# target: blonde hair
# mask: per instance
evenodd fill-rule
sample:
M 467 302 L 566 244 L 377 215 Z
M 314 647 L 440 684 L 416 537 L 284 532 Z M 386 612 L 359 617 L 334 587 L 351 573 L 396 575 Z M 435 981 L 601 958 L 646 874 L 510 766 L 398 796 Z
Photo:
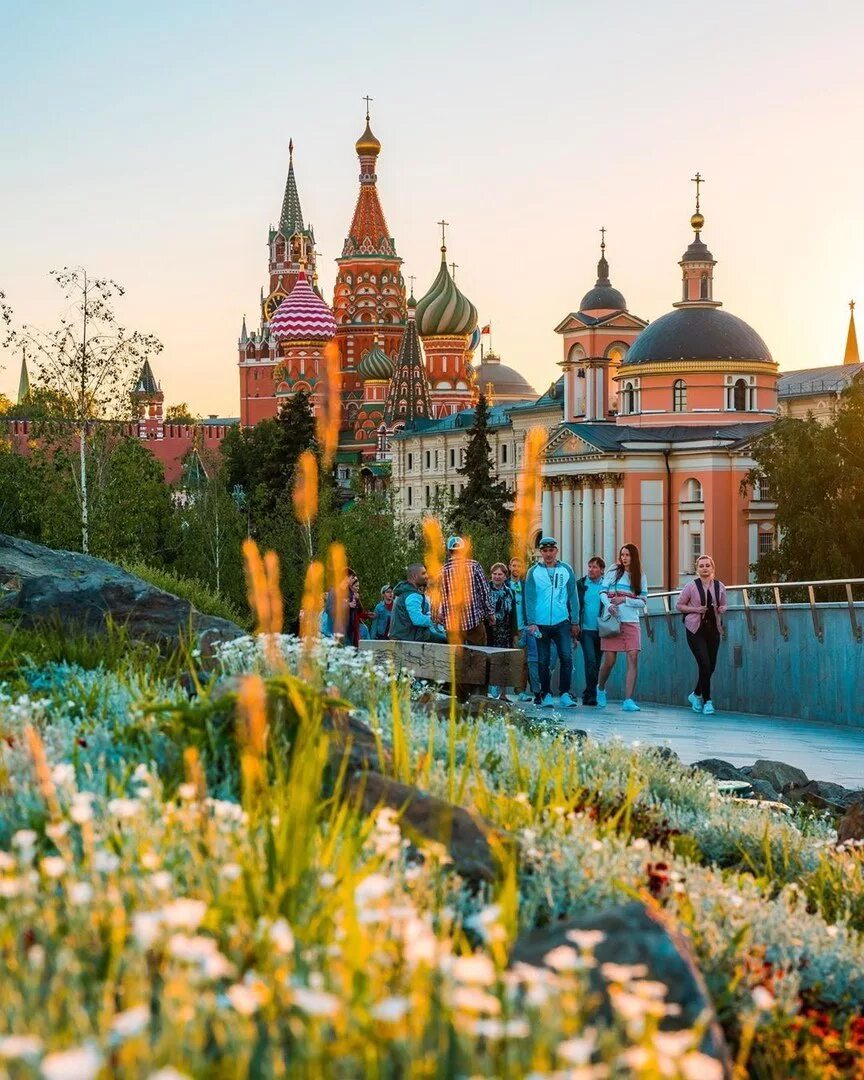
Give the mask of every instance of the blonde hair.
M 495 570 L 500 568 L 506 575 L 508 572 L 508 566 L 501 562 L 496 562 L 491 566 L 490 571 L 490 576 Z
M 713 557 L 708 554 L 701 554 L 696 558 L 694 566 L 698 567 L 698 563 L 703 560 L 707 560 L 711 563 L 712 573 L 716 573 L 716 566 Z

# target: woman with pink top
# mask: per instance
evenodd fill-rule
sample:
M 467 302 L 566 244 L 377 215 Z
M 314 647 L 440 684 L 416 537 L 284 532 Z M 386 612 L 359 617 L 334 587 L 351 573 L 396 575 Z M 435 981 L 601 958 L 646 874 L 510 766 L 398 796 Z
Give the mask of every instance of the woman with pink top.
M 704 554 L 696 561 L 696 579 L 685 586 L 676 603 L 677 610 L 683 613 L 688 645 L 697 663 L 697 680 L 694 690 L 687 697 L 694 712 L 710 715 L 715 712 L 711 696 L 710 682 L 715 669 L 722 628 L 722 615 L 728 610 L 725 585 L 716 580 L 714 559 Z

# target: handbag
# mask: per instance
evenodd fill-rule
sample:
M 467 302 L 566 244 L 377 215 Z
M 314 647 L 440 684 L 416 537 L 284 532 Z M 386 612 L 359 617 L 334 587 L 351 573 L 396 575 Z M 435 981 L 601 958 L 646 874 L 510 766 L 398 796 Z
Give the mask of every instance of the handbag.
M 598 616 L 598 631 L 600 639 L 614 637 L 620 634 L 621 630 L 621 624 L 619 615 L 616 608 L 611 605 L 607 605 L 606 609 Z

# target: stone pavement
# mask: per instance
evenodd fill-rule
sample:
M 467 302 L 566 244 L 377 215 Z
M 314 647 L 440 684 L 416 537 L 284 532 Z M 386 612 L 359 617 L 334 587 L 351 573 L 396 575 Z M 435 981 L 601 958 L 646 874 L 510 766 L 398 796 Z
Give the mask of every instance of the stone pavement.
M 544 709 L 531 705 L 519 705 L 528 715 L 555 718 L 565 726 L 587 730 L 592 737 L 602 740 L 617 736 L 625 741 L 668 746 L 687 764 L 709 757 L 721 758 L 738 767 L 753 764 L 758 758 L 779 760 L 802 769 L 810 779 L 834 782 L 851 789 L 864 788 L 864 729 L 736 712 L 719 712 L 707 717 L 694 714 L 691 709 L 641 703 L 641 713 L 623 713 L 618 702 L 610 702 L 606 708 Z

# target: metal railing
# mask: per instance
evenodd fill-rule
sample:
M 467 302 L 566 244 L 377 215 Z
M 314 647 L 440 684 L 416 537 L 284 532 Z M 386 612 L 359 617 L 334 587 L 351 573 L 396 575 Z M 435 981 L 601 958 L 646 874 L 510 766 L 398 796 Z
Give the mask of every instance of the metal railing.
M 786 612 L 806 606 L 810 610 L 814 633 L 820 644 L 825 640 L 820 608 L 844 606 L 848 611 L 853 639 L 860 644 L 864 636 L 856 605 L 864 615 L 864 599 L 856 601 L 853 595 L 853 586 L 864 586 L 864 577 L 834 580 L 767 583 L 725 586 L 730 609 L 744 610 L 749 635 L 754 641 L 758 635 L 754 613 L 773 607 L 776 614 L 779 629 L 784 641 L 788 641 L 789 635 Z M 669 592 L 653 592 L 649 594 L 645 623 L 647 635 L 653 642 L 655 631 L 652 619 L 661 618 L 665 621 L 670 638 L 676 640 L 682 614 L 674 609 L 674 601 L 683 592 L 683 587 Z M 830 588 L 845 596 L 844 600 L 823 601 L 821 605 L 816 601 L 816 590 Z M 796 600 L 784 600 L 782 593 L 797 590 L 802 595 L 806 589 L 807 603 Z M 734 604 L 732 599 L 740 593 L 740 604 Z M 658 600 L 662 610 L 651 610 Z

